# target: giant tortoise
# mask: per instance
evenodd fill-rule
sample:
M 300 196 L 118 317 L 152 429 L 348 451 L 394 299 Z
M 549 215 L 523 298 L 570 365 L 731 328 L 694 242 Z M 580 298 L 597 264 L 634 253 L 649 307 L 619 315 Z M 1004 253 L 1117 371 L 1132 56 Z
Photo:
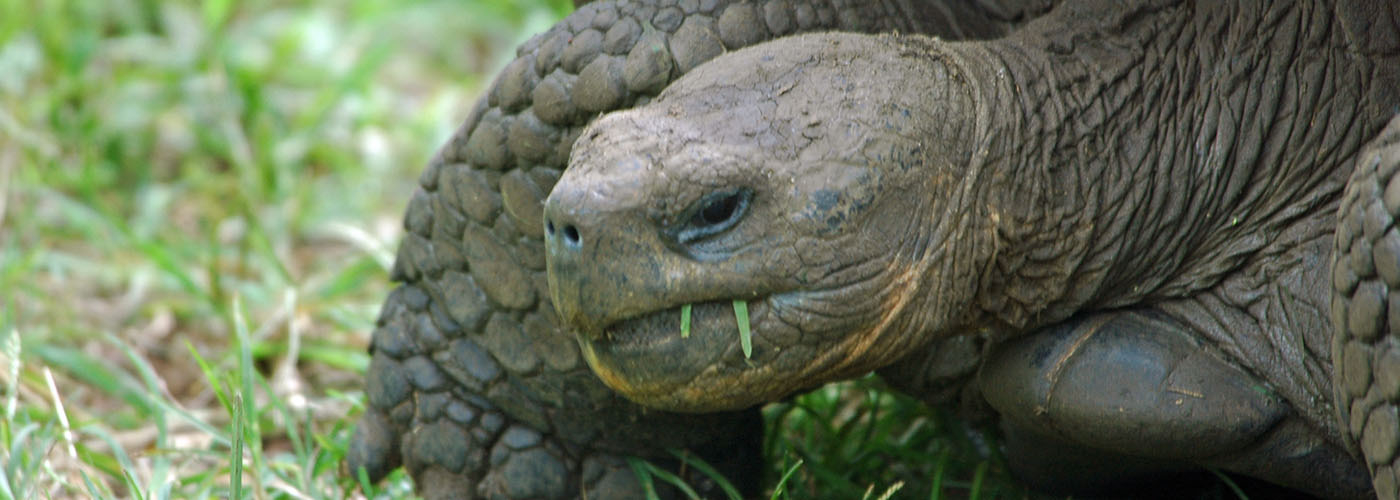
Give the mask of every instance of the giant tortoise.
M 755 492 L 762 430 L 755 407 L 822 384 L 875 371 L 892 385 L 932 404 L 983 405 L 996 414 L 1013 471 L 1036 487 L 1093 493 L 1203 465 L 1329 498 L 1396 497 L 1400 377 L 1400 260 L 1400 44 L 1400 8 L 1394 1 L 980 0 L 640 0 L 590 3 L 524 45 L 424 173 L 405 217 L 405 233 L 391 277 L 402 284 L 387 299 L 373 335 L 365 410 L 347 461 L 373 478 L 405 465 L 425 498 L 630 498 L 638 489 L 624 456 L 667 457 L 666 448 L 686 448 L 709 461 L 746 491 Z

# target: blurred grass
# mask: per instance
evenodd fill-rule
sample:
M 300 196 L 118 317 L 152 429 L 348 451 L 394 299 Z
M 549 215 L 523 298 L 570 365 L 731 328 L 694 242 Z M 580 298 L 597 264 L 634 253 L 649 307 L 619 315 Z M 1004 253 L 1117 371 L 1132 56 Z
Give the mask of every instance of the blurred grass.
M 336 474 L 360 391 L 368 333 L 389 285 L 385 279 L 408 196 L 433 147 L 449 137 L 487 77 L 508 61 L 515 45 L 568 11 L 568 2 L 405 0 L 102 1 L 0 0 L 0 333 L 9 349 L 0 361 L 7 413 L 0 431 L 0 498 L 137 497 L 345 497 L 357 484 Z M 381 496 L 402 497 L 409 487 L 402 475 L 381 485 Z
M 546 28 L 570 9 L 567 1 L 452 0 L 174 0 L 0 0 L 0 347 L 0 380 L 6 418 L 0 424 L 0 498 L 338 498 L 358 495 L 359 480 L 338 475 L 354 415 L 358 414 L 368 335 L 388 285 L 386 276 L 399 233 L 400 218 L 421 167 L 458 124 L 475 96 L 526 37 Z M 771 485 L 792 470 L 775 498 L 873 498 L 895 489 L 895 498 L 992 497 L 1007 487 L 970 482 L 1000 469 L 993 449 L 958 423 L 866 380 L 829 388 L 768 409 Z M 410 482 L 400 473 L 367 492 L 369 497 L 409 496 Z

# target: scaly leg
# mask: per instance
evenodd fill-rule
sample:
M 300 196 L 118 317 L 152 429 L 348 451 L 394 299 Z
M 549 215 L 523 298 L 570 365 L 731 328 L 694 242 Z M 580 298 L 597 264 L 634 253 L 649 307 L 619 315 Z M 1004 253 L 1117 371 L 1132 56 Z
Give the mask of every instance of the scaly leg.
M 1038 479 L 1042 488 L 1097 493 L 1176 474 L 1201 466 L 1212 466 L 1330 498 L 1360 498 L 1368 495 L 1365 474 L 1348 454 L 1308 426 L 1283 398 L 1272 394 L 1264 383 L 1220 356 L 1182 324 L 1152 310 L 1101 313 L 1073 319 L 996 347 L 979 373 L 980 387 L 988 402 L 999 411 L 1006 424 L 1036 442 L 1063 442 L 1076 452 L 1069 464 L 1086 464 L 1078 471 L 1059 457 L 1060 447 L 1023 446 L 1009 450 L 1008 459 L 1024 478 Z
M 1332 350 L 1334 387 L 1340 421 L 1369 466 L 1377 497 L 1386 500 L 1400 498 L 1397 485 L 1400 480 L 1400 419 L 1396 412 L 1400 404 L 1400 231 L 1394 223 L 1400 212 L 1400 114 L 1360 154 L 1339 211 L 1333 266 L 1332 320 L 1335 331 Z

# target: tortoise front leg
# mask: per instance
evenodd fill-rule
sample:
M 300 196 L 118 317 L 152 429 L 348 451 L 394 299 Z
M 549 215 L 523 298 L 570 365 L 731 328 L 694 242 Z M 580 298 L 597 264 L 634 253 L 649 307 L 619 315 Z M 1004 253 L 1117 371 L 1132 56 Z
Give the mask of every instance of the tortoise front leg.
M 1368 495 L 1365 474 L 1351 457 L 1310 428 L 1281 397 L 1274 395 L 1261 380 L 1222 358 L 1177 321 L 1149 310 L 1097 314 L 1073 319 L 997 346 L 987 358 L 978 379 L 985 398 L 1030 446 L 1008 446 L 1008 460 L 1025 475 L 1057 490 L 1090 490 L 1123 486 L 1094 472 L 1063 470 L 1065 463 L 1052 458 L 1060 450 L 1035 447 L 1056 441 L 1069 444 L 1078 462 L 1097 468 L 1109 464 L 1135 481 L 1164 477 L 1201 465 L 1217 467 L 1329 498 L 1361 498 Z M 1076 478 L 1091 483 L 1070 485 Z
M 1400 418 L 1396 415 L 1400 400 L 1400 231 L 1394 223 L 1400 212 L 1400 114 L 1358 155 L 1356 166 L 1341 203 L 1333 262 L 1332 320 L 1335 331 L 1332 347 L 1333 373 L 1336 407 L 1342 427 L 1348 430 L 1351 444 L 1361 452 L 1370 468 L 1377 497 L 1386 500 L 1400 498 L 1397 485 L 1400 481 Z
M 460 306 L 471 298 L 453 290 L 424 291 L 439 286 L 430 282 L 427 286 L 403 285 L 388 297 L 374 339 L 373 356 L 367 380 L 368 409 L 360 421 L 347 460 L 352 471 L 363 467 L 373 481 L 402 464 L 413 477 L 419 494 L 426 498 L 560 498 L 627 499 L 641 497 L 641 488 L 623 457 L 637 455 L 678 472 L 706 498 L 722 495 L 716 483 L 691 467 L 681 467 L 666 449 L 686 449 L 713 465 L 743 492 L 756 492 L 761 466 L 758 447 L 763 426 L 755 410 L 709 415 L 686 415 L 646 411 L 617 397 L 587 372 L 568 337 L 541 327 L 537 316 L 527 314 L 518 328 L 507 312 L 497 311 L 498 318 L 468 330 L 475 322 L 459 323 Z M 559 344 L 549 347 L 529 342 L 549 342 L 547 335 L 558 335 Z

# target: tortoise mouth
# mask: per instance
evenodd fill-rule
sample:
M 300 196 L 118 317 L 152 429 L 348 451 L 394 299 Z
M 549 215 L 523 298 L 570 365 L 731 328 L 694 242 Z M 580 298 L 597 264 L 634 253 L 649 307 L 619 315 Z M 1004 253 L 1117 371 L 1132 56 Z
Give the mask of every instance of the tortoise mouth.
M 597 336 L 577 335 L 581 348 L 590 367 L 607 385 L 642 404 L 670 409 L 703 410 L 726 404 L 709 401 L 691 391 L 697 378 L 723 373 L 743 371 L 759 364 L 758 357 L 763 352 L 762 329 L 757 326 L 768 313 L 767 301 L 761 298 L 747 301 L 749 317 L 754 325 L 750 331 L 755 345 L 753 357 L 746 359 L 742 354 L 739 328 L 733 301 L 721 300 L 691 304 L 688 335 L 682 336 L 682 305 L 652 312 L 619 321 L 608 326 Z
M 702 332 L 710 332 L 715 329 L 730 329 L 733 334 L 732 338 L 738 341 L 738 325 L 733 301 L 723 300 L 690 304 L 689 318 L 684 318 L 684 305 L 647 313 L 618 321 L 604 328 L 602 337 L 596 341 L 612 344 L 617 352 L 647 352 L 672 347 L 684 348 L 684 343 Z M 762 303 L 761 299 L 747 302 L 757 305 Z

